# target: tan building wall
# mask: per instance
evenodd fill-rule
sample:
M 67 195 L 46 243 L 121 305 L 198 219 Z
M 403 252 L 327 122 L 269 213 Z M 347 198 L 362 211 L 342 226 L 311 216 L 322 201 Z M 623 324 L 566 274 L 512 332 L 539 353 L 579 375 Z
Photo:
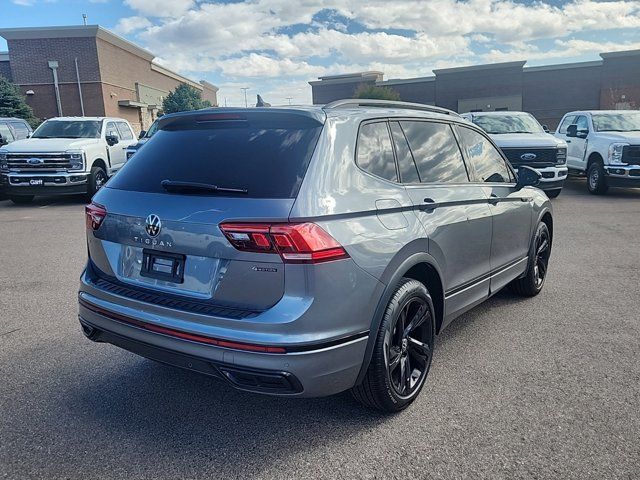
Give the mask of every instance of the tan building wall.
M 137 131 L 147 128 L 156 117 L 164 97 L 182 83 L 189 84 L 201 91 L 202 97 L 217 105 L 217 87 L 207 82 L 198 83 L 153 63 L 154 55 L 98 26 L 76 26 L 68 27 L 8 29 L 0 29 L 0 35 L 7 39 L 9 50 L 9 68 L 13 81 L 18 84 L 23 92 L 32 91 L 27 100 L 37 116 L 44 119 L 59 116 L 52 71 L 47 62 L 58 61 L 57 72 L 63 116 L 81 115 L 79 77 L 85 116 L 113 116 L 127 119 Z M 76 58 L 79 66 L 76 75 Z

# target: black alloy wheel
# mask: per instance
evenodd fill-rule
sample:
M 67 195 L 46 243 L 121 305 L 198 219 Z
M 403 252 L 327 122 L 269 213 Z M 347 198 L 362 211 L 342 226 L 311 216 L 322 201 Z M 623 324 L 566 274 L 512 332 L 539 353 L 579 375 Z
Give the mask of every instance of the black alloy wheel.
M 535 245 L 535 253 L 534 276 L 535 285 L 537 289 L 541 289 L 545 281 L 547 272 L 549 259 L 551 250 L 549 231 L 545 224 L 545 228 L 539 228 L 536 234 Z
M 429 306 L 423 298 L 415 297 L 406 301 L 395 321 L 392 329 L 385 340 L 386 361 L 390 380 L 396 394 L 403 398 L 409 398 L 423 383 L 431 361 L 432 349 L 430 343 L 432 332 L 425 330 L 430 330 L 432 322 L 431 322 Z

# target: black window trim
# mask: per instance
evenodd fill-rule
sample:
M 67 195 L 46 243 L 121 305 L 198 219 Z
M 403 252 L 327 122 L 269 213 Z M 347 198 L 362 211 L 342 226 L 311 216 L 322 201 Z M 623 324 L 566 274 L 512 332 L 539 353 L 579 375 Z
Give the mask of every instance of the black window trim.
M 354 157 L 354 163 L 357 169 L 369 176 L 375 179 L 397 187 L 403 187 L 403 184 L 399 182 L 400 177 L 395 148 L 389 124 L 389 118 L 383 117 L 385 118 L 374 118 L 365 120 L 360 123 L 357 130 L 356 137 Z M 374 174 L 361 167 L 358 163 L 358 152 L 360 137 L 360 133 L 363 126 L 375 123 L 385 123 L 391 144 L 395 167 L 396 171 L 397 181 L 392 181 Z
M 390 119 L 390 121 L 397 121 L 402 129 L 401 122 L 404 121 L 418 121 L 430 123 L 439 123 L 448 125 L 452 132 L 452 134 L 456 141 L 467 174 L 468 182 L 423 182 L 418 168 L 418 175 L 421 180 L 421 183 L 403 183 L 401 184 L 409 187 L 440 186 L 467 186 L 473 183 L 470 173 L 469 167 L 455 129 L 454 127 L 455 123 L 443 119 L 435 118 L 434 119 L 418 117 L 395 117 Z M 411 149 L 411 147 L 407 138 L 407 143 L 415 164 L 415 158 Z
M 512 166 L 502 151 L 488 135 L 488 134 L 473 124 L 473 126 L 459 123 L 455 123 L 456 136 L 460 135 L 457 131 L 458 128 L 465 128 L 477 132 L 487 140 L 497 151 L 515 180 L 514 182 L 484 182 L 478 179 L 476 170 L 472 163 L 467 156 L 466 149 L 460 148 L 466 163 L 468 161 L 469 168 L 473 170 L 473 179 L 470 179 L 470 184 L 476 185 L 493 186 L 515 186 L 517 183 L 517 175 Z M 461 143 L 459 147 L 462 147 Z

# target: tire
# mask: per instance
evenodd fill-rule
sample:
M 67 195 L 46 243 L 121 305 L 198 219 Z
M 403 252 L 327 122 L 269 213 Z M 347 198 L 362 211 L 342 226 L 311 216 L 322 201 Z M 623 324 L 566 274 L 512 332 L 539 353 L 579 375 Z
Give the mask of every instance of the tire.
M 417 280 L 403 278 L 388 303 L 376 338 L 371 360 L 363 382 L 352 389 L 352 393 L 356 400 L 369 407 L 388 413 L 398 412 L 409 406 L 419 394 L 424 384 L 430 368 L 435 337 L 435 326 L 432 300 L 425 286 Z
M 608 188 L 607 184 L 604 170 L 603 165 L 600 161 L 596 161 L 591 163 L 588 169 L 587 174 L 587 186 L 590 193 L 597 195 L 601 195 L 606 194 Z
M 549 199 L 557 198 L 560 194 L 562 190 L 563 189 L 553 189 L 555 190 L 551 190 L 545 191 Z
M 529 256 L 528 268 L 524 277 L 514 280 L 510 285 L 510 290 L 521 296 L 528 297 L 532 297 L 538 295 L 544 286 L 547 274 L 549 257 L 551 252 L 552 239 L 548 227 L 544 222 L 540 222 L 537 227 L 530 251 Z
M 33 201 L 34 197 L 33 195 L 23 195 L 25 196 L 20 195 L 22 196 L 9 196 L 9 198 L 14 204 L 19 205 L 25 205 L 30 203 Z
M 87 196 L 90 200 L 100 188 L 105 184 L 108 179 L 106 172 L 101 166 L 95 166 L 91 168 L 91 172 L 88 178 L 88 183 Z

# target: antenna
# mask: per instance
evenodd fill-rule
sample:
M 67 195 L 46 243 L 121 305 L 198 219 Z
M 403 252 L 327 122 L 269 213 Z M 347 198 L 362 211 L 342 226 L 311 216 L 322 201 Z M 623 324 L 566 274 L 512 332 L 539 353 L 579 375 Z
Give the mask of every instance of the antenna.
M 83 23 L 86 27 L 87 23 L 87 15 L 88 14 L 84 13 L 82 15 L 83 21 Z

